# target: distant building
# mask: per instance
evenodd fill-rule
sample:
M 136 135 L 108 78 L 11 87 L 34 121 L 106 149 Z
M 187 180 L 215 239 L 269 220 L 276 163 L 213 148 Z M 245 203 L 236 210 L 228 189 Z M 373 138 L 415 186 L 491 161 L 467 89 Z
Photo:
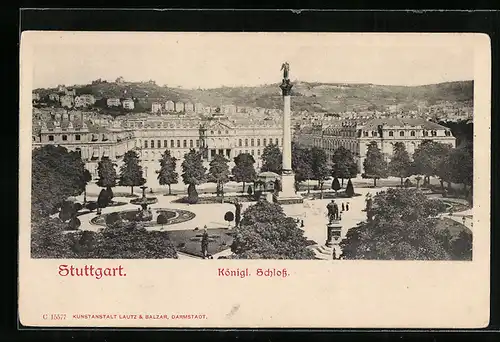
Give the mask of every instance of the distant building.
M 66 94 L 64 95 L 72 96 L 76 96 L 76 90 L 74 89 L 65 89 L 64 93 Z
M 95 104 L 96 101 L 93 95 L 89 94 L 81 94 L 83 95 L 76 96 L 74 99 L 74 107 L 78 108 L 83 107 L 87 107 L 92 105 Z
M 123 100 L 122 105 L 124 109 L 133 110 L 134 108 L 134 102 L 131 98 Z
M 204 107 L 202 103 L 196 103 L 195 106 L 195 112 L 199 114 L 203 113 L 204 111 Z
M 74 100 L 73 96 L 67 95 L 62 95 L 64 96 L 60 96 L 60 103 L 62 107 L 71 108 L 72 108 L 74 104 Z
M 175 105 L 173 101 L 169 100 L 167 102 L 166 100 L 165 106 L 165 110 L 169 112 L 174 112 L 175 110 Z
M 122 76 L 118 77 L 115 81 L 115 83 L 120 84 L 124 83 L 124 78 Z
M 185 112 L 190 113 L 194 112 L 194 107 L 193 103 L 189 102 L 186 102 L 184 108 Z
M 175 111 L 179 113 L 182 112 L 184 112 L 184 103 L 182 102 L 175 102 Z
M 106 101 L 107 106 L 110 107 L 116 107 L 121 105 L 120 99 L 116 98 L 108 98 Z
M 157 102 L 153 102 L 151 108 L 151 112 L 154 113 L 158 113 L 162 111 L 162 107 L 161 103 Z
M 48 97 L 50 101 L 55 101 L 59 102 L 59 100 L 60 96 L 56 93 L 50 93 Z

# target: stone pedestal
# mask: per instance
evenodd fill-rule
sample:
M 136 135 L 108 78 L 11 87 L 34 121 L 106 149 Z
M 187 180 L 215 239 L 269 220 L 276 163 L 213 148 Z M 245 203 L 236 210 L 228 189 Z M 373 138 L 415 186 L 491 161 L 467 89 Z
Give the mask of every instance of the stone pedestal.
M 334 219 L 331 223 L 327 224 L 327 239 L 325 245 L 329 247 L 333 246 L 334 244 L 338 244 L 340 241 L 342 226 L 340 225 L 340 221 Z

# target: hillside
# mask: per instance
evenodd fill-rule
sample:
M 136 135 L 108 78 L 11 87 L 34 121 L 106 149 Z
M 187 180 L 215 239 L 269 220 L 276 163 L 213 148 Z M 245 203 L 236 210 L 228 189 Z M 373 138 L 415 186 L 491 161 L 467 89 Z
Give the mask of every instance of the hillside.
M 355 110 L 383 110 L 385 106 L 397 104 L 407 109 L 416 109 L 418 105 L 432 105 L 444 102 L 449 102 L 460 106 L 473 101 L 473 81 L 459 81 L 419 86 L 391 86 L 367 84 L 342 84 L 295 82 L 292 92 L 294 110 L 337 112 Z M 124 83 L 120 84 L 114 83 L 100 82 L 94 84 L 75 86 L 77 93 L 90 93 L 97 97 L 129 97 L 145 99 L 145 107 L 150 106 L 150 102 L 167 100 L 189 102 L 200 102 L 207 106 L 217 106 L 221 104 L 233 104 L 239 106 L 244 106 L 270 108 L 280 108 L 282 103 L 280 92 L 278 84 L 263 85 L 256 87 L 225 87 L 210 89 L 189 89 L 162 87 L 150 82 Z M 44 95 L 54 89 L 36 89 Z

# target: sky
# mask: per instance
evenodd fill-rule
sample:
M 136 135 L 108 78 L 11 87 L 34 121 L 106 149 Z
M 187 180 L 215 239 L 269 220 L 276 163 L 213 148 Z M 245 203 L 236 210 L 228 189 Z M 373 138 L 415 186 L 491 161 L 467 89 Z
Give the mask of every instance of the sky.
M 33 45 L 33 88 L 54 87 L 60 84 L 71 85 L 88 83 L 98 78 L 113 81 L 121 75 L 127 81 L 146 81 L 152 79 L 159 85 L 187 88 L 213 88 L 223 86 L 254 86 L 281 82 L 281 64 L 286 61 L 290 64 L 290 77 L 292 81 L 335 83 L 368 83 L 390 85 L 416 85 L 463 80 L 472 80 L 474 75 L 474 56 L 473 41 L 470 35 L 458 34 L 373 34 L 261 33 L 90 33 L 34 32 L 26 44 Z

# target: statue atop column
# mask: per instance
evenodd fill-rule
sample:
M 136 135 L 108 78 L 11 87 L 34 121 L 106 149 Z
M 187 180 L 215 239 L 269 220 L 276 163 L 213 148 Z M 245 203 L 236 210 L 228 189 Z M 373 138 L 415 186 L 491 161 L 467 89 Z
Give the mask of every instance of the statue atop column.
M 290 66 L 288 62 L 284 62 L 281 67 L 281 69 L 283 72 L 283 79 L 281 84 L 280 87 L 282 90 L 283 96 L 290 96 L 291 92 L 292 84 L 290 83 L 289 74 Z
M 282 65 L 281 70 L 283 70 L 283 79 L 285 80 L 289 80 L 289 71 L 290 67 L 288 62 L 284 62 Z

